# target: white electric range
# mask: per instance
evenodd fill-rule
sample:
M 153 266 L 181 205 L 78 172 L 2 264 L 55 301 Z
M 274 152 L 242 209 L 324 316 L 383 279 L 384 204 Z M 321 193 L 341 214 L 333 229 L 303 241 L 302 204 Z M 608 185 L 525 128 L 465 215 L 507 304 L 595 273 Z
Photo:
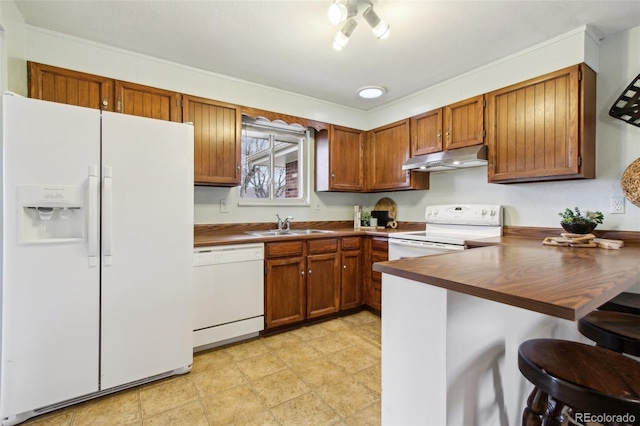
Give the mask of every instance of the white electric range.
M 503 210 L 502 205 L 476 204 L 448 204 L 427 206 L 425 210 L 426 227 L 424 231 L 404 232 L 389 234 L 389 260 L 411 257 L 429 256 L 467 249 L 465 242 L 469 240 L 500 236 L 502 235 Z

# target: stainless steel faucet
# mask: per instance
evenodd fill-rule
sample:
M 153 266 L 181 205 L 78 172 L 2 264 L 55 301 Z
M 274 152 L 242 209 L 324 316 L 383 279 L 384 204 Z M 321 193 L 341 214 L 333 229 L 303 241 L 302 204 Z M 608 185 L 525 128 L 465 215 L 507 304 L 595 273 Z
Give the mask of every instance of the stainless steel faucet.
M 279 230 L 288 232 L 290 229 L 290 221 L 294 219 L 293 216 L 287 216 L 283 221 L 277 213 L 276 215 L 278 220 L 277 224 Z

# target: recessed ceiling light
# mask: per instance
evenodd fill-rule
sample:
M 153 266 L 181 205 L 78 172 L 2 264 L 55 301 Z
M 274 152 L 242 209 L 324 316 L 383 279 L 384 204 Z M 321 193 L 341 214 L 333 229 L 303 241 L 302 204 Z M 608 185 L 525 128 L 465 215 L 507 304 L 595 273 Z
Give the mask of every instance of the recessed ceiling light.
M 382 87 L 378 86 L 367 86 L 360 88 L 357 92 L 360 97 L 368 99 L 377 98 L 385 94 L 386 90 Z

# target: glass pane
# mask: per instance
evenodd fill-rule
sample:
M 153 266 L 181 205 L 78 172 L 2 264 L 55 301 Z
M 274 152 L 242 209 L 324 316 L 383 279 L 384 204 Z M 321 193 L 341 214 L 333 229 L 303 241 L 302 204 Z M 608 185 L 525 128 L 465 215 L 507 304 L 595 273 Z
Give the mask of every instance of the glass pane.
M 300 138 L 288 138 L 287 142 L 280 138 L 275 142 L 274 181 L 274 198 L 281 199 L 295 199 L 300 197 L 300 182 L 298 170 L 299 158 L 299 148 Z
M 265 135 L 266 137 L 258 137 L 264 135 L 256 135 L 250 136 L 243 133 L 241 158 L 242 170 L 242 180 L 240 190 L 240 197 L 250 199 L 262 199 L 270 197 L 270 181 L 271 177 L 270 170 L 270 142 L 269 135 Z

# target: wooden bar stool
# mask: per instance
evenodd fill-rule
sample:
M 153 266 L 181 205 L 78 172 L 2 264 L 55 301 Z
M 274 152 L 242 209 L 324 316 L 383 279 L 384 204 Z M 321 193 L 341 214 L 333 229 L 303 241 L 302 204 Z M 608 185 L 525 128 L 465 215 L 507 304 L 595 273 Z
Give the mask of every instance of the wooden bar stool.
M 601 348 L 576 342 L 553 339 L 534 339 L 523 342 L 518 348 L 518 366 L 522 374 L 535 386 L 527 401 L 527 406 L 523 411 L 522 426 L 545 425 L 562 425 L 567 413 L 579 421 L 587 412 L 591 415 L 609 415 L 622 416 L 615 419 L 625 423 L 635 423 L 640 421 L 640 362 L 616 352 Z
M 578 329 L 581 334 L 595 342 L 598 346 L 618 352 L 626 353 L 636 356 L 640 356 L 640 316 L 626 313 L 601 311 L 593 311 L 578 321 Z
M 623 292 L 598 308 L 599 310 L 608 311 L 622 312 L 631 314 L 640 315 L 640 294 L 627 292 Z

